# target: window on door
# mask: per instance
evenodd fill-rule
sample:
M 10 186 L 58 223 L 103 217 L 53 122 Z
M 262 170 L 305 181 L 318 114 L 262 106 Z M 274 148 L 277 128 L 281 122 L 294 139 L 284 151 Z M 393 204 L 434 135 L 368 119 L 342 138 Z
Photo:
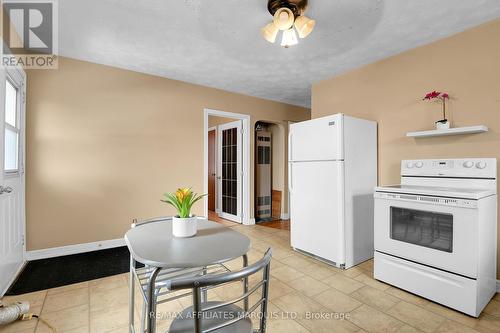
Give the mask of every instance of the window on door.
M 424 211 L 395 207 L 391 207 L 391 238 L 397 240 L 446 252 L 452 252 L 453 242 L 453 215 L 435 212 Z
M 5 121 L 4 166 L 4 171 L 7 173 L 14 173 L 18 171 L 19 167 L 19 147 L 20 125 L 20 119 L 18 109 L 18 90 L 8 78 L 6 81 L 5 100 Z
M 237 151 L 237 128 L 230 128 L 232 129 L 223 130 L 222 145 L 222 211 L 234 215 L 238 214 L 237 208 L 238 184 L 237 166 L 238 162 Z

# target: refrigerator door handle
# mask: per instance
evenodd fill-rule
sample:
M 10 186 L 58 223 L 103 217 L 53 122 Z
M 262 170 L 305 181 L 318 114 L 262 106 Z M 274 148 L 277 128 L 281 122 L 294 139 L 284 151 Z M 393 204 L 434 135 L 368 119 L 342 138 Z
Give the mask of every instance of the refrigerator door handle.
M 291 162 L 289 162 L 288 177 L 288 185 L 290 195 L 293 192 L 292 175 L 293 163 Z
M 293 161 L 293 154 L 292 145 L 293 133 L 291 132 L 289 132 L 288 139 L 288 148 L 289 154 L 288 159 L 291 161 Z

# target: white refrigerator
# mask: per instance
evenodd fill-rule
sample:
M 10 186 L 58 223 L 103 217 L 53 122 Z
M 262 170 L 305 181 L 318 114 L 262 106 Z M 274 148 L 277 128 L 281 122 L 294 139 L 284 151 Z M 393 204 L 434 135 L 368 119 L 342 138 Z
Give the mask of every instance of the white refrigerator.
M 377 184 L 377 123 L 340 114 L 292 124 L 289 133 L 289 161 L 288 178 L 290 198 L 291 244 L 293 248 L 336 266 L 346 269 L 373 257 L 373 228 L 374 224 L 373 213 L 373 191 Z

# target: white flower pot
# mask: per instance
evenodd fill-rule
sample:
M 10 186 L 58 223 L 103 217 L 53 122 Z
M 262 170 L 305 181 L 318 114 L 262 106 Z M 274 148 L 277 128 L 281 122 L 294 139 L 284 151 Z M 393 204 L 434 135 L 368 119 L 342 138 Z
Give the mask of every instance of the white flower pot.
M 436 122 L 436 129 L 439 130 L 449 129 L 450 127 L 450 122 L 448 121 L 444 122 Z
M 186 238 L 195 236 L 197 232 L 197 219 L 196 215 L 191 217 L 187 218 L 172 217 L 172 232 L 174 237 Z

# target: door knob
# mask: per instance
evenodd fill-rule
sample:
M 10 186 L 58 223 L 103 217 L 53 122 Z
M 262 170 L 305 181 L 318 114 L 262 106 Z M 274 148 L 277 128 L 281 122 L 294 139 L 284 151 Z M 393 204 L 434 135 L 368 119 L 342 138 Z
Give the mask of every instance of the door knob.
M 6 187 L 0 186 L 0 194 L 5 193 L 11 193 L 13 190 L 13 188 L 9 186 Z

